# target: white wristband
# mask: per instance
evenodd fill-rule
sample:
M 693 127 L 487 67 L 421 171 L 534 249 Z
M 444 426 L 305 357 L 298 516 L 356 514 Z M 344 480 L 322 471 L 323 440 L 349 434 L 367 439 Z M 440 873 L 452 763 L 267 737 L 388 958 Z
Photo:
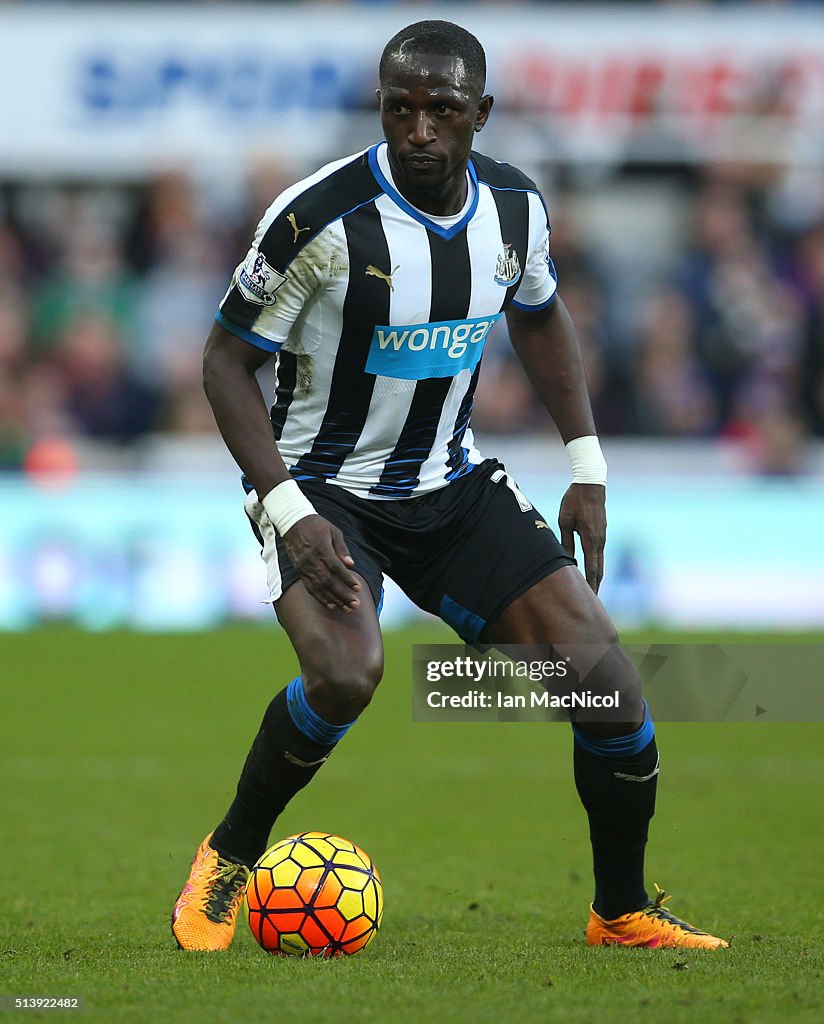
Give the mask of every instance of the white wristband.
M 280 536 L 284 536 L 288 530 L 303 518 L 317 514 L 315 508 L 303 494 L 297 482 L 290 479 L 277 485 L 262 498 L 261 502 L 271 522 Z
M 590 435 L 577 438 L 569 442 L 565 446 L 571 460 L 573 483 L 606 485 L 607 475 L 607 464 L 601 450 L 598 437 Z

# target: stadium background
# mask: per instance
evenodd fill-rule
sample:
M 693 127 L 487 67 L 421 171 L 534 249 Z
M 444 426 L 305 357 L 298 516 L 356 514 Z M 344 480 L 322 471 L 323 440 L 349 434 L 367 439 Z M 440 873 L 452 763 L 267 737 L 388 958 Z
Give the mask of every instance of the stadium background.
M 476 32 L 488 48 L 496 110 L 479 148 L 524 167 L 543 186 L 550 206 L 555 263 L 582 341 L 597 418 L 611 465 L 610 534 L 604 599 L 622 625 L 814 628 L 824 623 L 824 541 L 816 523 L 824 496 L 824 67 L 821 8 L 814 4 L 476 5 L 310 4 L 10 4 L 0 7 L 4 54 L 0 74 L 0 282 L 0 629 L 58 620 L 89 627 L 204 628 L 225 620 L 268 620 L 262 570 L 240 511 L 237 476 L 220 443 L 200 383 L 200 354 L 215 306 L 265 207 L 282 187 L 326 161 L 369 144 L 379 133 L 373 98 L 376 53 L 399 24 L 428 15 L 456 17 Z M 475 421 L 484 451 L 500 454 L 546 515 L 553 515 L 567 477 L 566 458 L 509 349 L 503 326 L 488 346 Z M 412 609 L 391 591 L 385 623 L 403 623 Z
M 590 892 L 586 830 L 571 776 L 569 729 L 536 724 L 451 725 L 411 721 L 410 644 L 448 642 L 452 636 L 389 593 L 386 678 L 369 710 L 313 788 L 287 808 L 274 837 L 316 827 L 351 837 L 375 857 L 388 900 L 381 934 L 365 956 L 335 964 L 268 960 L 243 927 L 228 957 L 181 957 L 169 939 L 168 916 L 195 845 L 226 807 L 261 708 L 297 668 L 283 632 L 273 626 L 257 552 L 241 513 L 238 474 L 216 434 L 200 385 L 200 352 L 218 300 L 261 212 L 281 187 L 327 160 L 371 143 L 379 130 L 372 99 L 378 51 L 396 28 L 425 16 L 453 18 L 476 32 L 490 53 L 490 86 L 499 100 L 480 150 L 522 165 L 543 185 L 550 205 L 562 293 L 576 319 L 611 472 L 605 601 L 630 640 L 736 640 L 819 643 L 824 620 L 822 510 L 824 465 L 824 13 L 818 3 L 478 4 L 307 3 L 0 3 L 0 814 L 7 857 L 0 938 L 0 1010 L 12 996 L 79 996 L 86 1022 L 232 1022 L 283 1015 L 302 1022 L 438 1024 L 649 1019 L 818 1024 L 822 1020 L 820 862 L 824 762 L 820 724 L 770 722 L 783 688 L 751 724 L 658 724 L 664 763 L 647 878 L 675 891 L 674 912 L 735 941 L 722 958 L 586 949 L 581 934 Z M 498 454 L 550 518 L 569 477 L 566 457 L 500 336 L 489 343 L 477 418 L 483 449 Z

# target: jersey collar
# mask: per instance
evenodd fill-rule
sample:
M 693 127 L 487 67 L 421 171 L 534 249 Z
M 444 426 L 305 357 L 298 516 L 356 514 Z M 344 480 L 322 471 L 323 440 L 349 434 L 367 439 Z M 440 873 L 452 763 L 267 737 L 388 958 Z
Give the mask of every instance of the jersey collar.
M 473 199 L 468 209 L 462 218 L 452 226 L 447 228 L 429 218 L 410 204 L 398 191 L 381 169 L 378 158 L 379 147 L 387 144 L 383 142 L 371 147 L 368 152 L 368 159 L 370 168 L 377 181 L 385 193 L 409 216 L 423 225 L 429 230 L 449 241 L 464 229 L 475 213 L 478 205 L 479 191 L 477 173 L 471 158 L 468 164 L 468 170 L 472 181 L 475 187 Z

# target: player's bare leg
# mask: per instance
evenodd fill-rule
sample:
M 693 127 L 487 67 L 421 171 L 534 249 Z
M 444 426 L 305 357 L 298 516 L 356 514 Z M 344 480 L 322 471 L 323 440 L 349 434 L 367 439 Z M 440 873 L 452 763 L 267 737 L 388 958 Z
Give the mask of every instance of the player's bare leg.
M 368 704 L 383 674 L 383 643 L 376 609 L 369 587 L 362 580 L 359 593 L 360 606 L 347 613 L 327 608 L 310 596 L 300 581 L 290 587 L 276 605 L 278 619 L 288 634 L 299 660 L 308 701 L 320 716 L 337 726 L 354 720 Z
M 302 673 L 271 700 L 243 768 L 234 800 L 222 822 L 202 843 L 194 859 L 190 876 L 173 910 L 172 931 L 181 948 L 212 950 L 226 949 L 232 941 L 244 884 L 250 868 L 266 848 L 273 823 L 291 798 L 309 783 L 369 701 L 383 672 L 383 650 L 376 609 L 368 586 L 361 584 L 359 603 L 350 612 L 327 608 L 309 595 L 301 582 L 296 582 L 278 601 L 275 609 L 298 655 Z
M 216 848 L 248 864 L 253 864 L 265 849 L 273 823 L 294 794 L 308 784 L 370 700 L 383 672 L 383 648 L 375 605 L 368 585 L 361 585 L 359 605 L 348 613 L 325 607 L 309 594 L 299 580 L 276 602 L 277 615 L 294 646 L 302 673 L 272 699 L 244 766 L 234 802 L 213 836 Z
M 557 648 L 559 653 L 569 657 L 573 668 L 593 692 L 619 693 L 618 713 L 610 719 L 602 712 L 597 720 L 582 724 L 582 730 L 606 737 L 620 736 L 638 729 L 645 717 L 640 682 L 635 668 L 621 649 L 617 632 L 604 607 L 576 568 L 566 565 L 543 579 L 506 607 L 496 621 L 487 625 L 483 640 L 494 643 Z
M 484 632 L 485 643 L 551 646 L 570 657 L 573 670 L 586 681 L 587 689 L 605 694 L 618 690 L 620 713 L 611 721 L 591 721 L 578 714 L 573 714 L 575 783 L 588 816 L 593 853 L 596 892 L 587 930 L 589 944 L 620 944 L 632 946 L 718 948 L 728 944 L 676 918 L 663 908 L 664 893 L 659 891 L 654 901 L 649 898 L 644 883 L 644 856 L 649 822 L 654 813 L 658 771 L 658 754 L 653 725 L 641 694 L 640 680 L 634 667 L 620 648 L 617 632 L 598 598 L 575 567 L 566 566 L 552 573 L 511 603 Z

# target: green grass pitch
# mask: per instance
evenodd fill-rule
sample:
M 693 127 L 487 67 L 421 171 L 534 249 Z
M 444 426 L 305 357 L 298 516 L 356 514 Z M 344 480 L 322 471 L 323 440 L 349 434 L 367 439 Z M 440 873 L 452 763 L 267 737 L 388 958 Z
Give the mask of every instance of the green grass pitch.
M 573 787 L 569 728 L 542 724 L 413 724 L 409 686 L 411 642 L 450 642 L 450 636 L 427 627 L 387 637 L 387 674 L 374 702 L 309 790 L 298 796 L 276 827 L 273 840 L 301 829 L 329 830 L 353 839 L 373 856 L 384 879 L 386 908 L 382 931 L 364 955 L 332 962 L 270 958 L 258 949 L 243 923 L 233 948 L 225 954 L 185 954 L 174 948 L 168 919 L 195 847 L 229 802 L 244 753 L 269 696 L 295 673 L 295 661 L 281 630 L 237 627 L 197 636 L 89 635 L 56 628 L 0 639 L 2 718 L 0 814 L 3 838 L 0 995 L 81 997 L 86 1007 L 58 1015 L 87 1022 L 243 1022 L 252 1020 L 391 1024 L 638 1020 L 735 1024 L 822 1021 L 822 793 L 824 789 L 824 725 L 661 725 L 662 780 L 648 859 L 648 877 L 674 893 L 673 911 L 734 941 L 731 950 L 719 953 L 588 949 L 582 940 L 591 888 L 585 820 Z M 11 1011 L 0 1019 L 51 1019 L 56 1012 Z

